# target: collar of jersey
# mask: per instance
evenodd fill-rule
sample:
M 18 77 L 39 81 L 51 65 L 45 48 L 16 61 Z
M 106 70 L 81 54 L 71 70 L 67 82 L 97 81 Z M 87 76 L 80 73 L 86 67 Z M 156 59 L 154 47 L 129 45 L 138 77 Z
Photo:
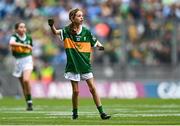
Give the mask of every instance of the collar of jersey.
M 24 41 L 26 38 L 26 34 L 23 35 L 23 37 L 19 36 L 19 34 L 17 32 L 16 34 L 19 38 L 20 40 Z
M 79 35 L 82 31 L 82 25 L 80 25 L 80 29 L 78 33 L 76 34 Z

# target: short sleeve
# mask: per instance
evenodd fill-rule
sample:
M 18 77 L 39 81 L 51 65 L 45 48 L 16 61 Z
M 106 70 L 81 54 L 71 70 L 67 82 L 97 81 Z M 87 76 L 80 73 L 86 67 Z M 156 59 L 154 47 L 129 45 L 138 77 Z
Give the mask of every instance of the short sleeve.
M 90 36 L 89 40 L 90 38 L 91 47 L 94 47 L 95 43 L 96 45 L 97 40 L 95 36 L 91 34 L 93 33 L 89 32 L 89 38 Z
M 61 41 L 63 41 L 65 37 L 64 36 L 64 30 L 62 29 L 60 29 L 60 32 L 59 37 Z
M 10 44 L 15 41 L 16 41 L 16 38 L 13 36 L 11 36 L 9 41 L 9 45 Z
M 30 39 L 30 45 L 33 46 L 33 41 L 31 36 Z

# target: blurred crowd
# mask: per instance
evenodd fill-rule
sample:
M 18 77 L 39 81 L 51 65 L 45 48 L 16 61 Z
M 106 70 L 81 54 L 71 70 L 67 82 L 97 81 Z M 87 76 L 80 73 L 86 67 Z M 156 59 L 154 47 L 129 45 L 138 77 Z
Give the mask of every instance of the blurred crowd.
M 141 65 L 146 65 L 177 64 L 180 59 L 180 48 L 179 44 L 180 40 L 180 0 L 0 0 L 0 60 L 2 61 L 11 55 L 8 46 L 9 39 L 14 29 L 14 23 L 23 20 L 26 24 L 29 32 L 32 36 L 34 44 L 33 54 L 35 58 L 35 66 L 58 65 L 66 63 L 66 58 L 65 51 L 63 47 L 63 44 L 58 37 L 53 36 L 48 26 L 47 21 L 48 18 L 55 18 L 56 28 L 61 28 L 69 24 L 68 13 L 71 8 L 81 8 L 84 12 L 85 20 L 84 25 L 89 28 L 92 32 L 105 47 L 105 52 L 100 52 L 94 49 L 93 59 L 93 63 L 108 65 L 110 66 L 116 64 Z

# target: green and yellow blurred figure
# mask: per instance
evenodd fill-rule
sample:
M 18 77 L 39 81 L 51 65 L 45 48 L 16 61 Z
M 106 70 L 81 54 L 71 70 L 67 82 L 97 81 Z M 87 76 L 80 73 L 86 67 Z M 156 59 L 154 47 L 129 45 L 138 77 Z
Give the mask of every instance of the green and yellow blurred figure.
M 15 66 L 14 70 L 13 75 L 18 78 L 21 84 L 23 91 L 23 93 L 25 97 L 27 105 L 27 109 L 28 111 L 32 111 L 33 110 L 32 103 L 31 92 L 30 83 L 30 79 L 33 68 L 32 50 L 33 44 L 32 39 L 30 35 L 26 33 L 26 27 L 25 23 L 21 22 L 15 24 L 15 32 L 11 37 L 9 43 L 12 54 L 14 57 L 16 61 L 15 62 Z

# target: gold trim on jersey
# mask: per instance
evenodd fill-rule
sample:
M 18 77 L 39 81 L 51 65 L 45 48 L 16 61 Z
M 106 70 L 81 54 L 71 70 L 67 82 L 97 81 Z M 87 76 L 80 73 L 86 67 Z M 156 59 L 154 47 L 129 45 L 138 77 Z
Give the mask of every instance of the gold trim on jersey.
M 12 52 L 21 53 L 30 53 L 31 51 L 32 50 L 27 47 L 19 46 L 11 46 L 11 48 Z
M 64 41 L 64 45 L 65 49 L 71 48 L 76 49 L 80 52 L 91 52 L 92 51 L 91 46 L 92 45 L 88 42 L 75 42 L 70 39 L 71 38 L 66 38 Z

